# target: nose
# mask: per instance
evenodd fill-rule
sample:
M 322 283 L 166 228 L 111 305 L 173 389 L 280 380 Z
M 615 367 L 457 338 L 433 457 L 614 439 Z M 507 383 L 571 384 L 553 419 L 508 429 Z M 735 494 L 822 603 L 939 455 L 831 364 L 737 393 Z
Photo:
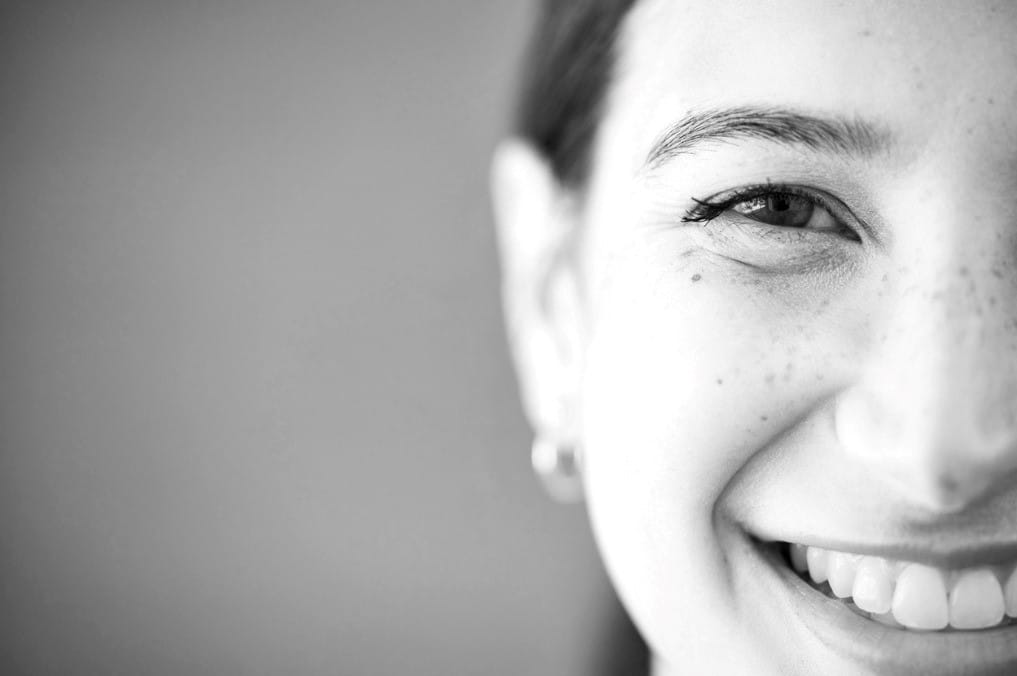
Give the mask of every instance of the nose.
M 959 237 L 944 236 L 916 248 L 906 264 L 891 266 L 873 303 L 880 309 L 870 317 L 864 355 L 859 364 L 859 378 L 836 399 L 835 422 L 837 437 L 846 452 L 870 465 L 872 472 L 917 506 L 943 513 L 958 512 L 980 499 L 1017 483 L 1017 281 L 1013 263 L 1001 262 L 998 237 L 994 248 L 963 231 Z

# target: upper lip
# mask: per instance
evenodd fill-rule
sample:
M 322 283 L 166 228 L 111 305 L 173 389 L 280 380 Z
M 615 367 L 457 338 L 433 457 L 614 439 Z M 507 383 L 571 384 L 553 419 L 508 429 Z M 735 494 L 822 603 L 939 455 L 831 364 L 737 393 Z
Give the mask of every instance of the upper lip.
M 973 540 L 969 535 L 943 534 L 931 537 L 927 536 L 895 542 L 877 542 L 843 539 L 828 536 L 796 535 L 783 535 L 775 533 L 761 533 L 749 528 L 748 532 L 764 542 L 779 541 L 843 552 L 881 557 L 887 559 L 920 563 L 944 569 L 959 569 L 987 565 L 1003 565 L 1017 563 L 1017 540 L 1000 538 L 993 540 Z

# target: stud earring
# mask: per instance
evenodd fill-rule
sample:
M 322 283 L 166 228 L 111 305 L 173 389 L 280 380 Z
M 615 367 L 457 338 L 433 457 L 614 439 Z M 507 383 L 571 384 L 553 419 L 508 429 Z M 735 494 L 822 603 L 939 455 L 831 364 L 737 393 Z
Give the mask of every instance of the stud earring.
M 552 498 L 559 502 L 568 503 L 578 502 L 582 496 L 581 454 L 575 445 L 554 441 L 539 432 L 533 442 L 531 457 L 533 469 Z

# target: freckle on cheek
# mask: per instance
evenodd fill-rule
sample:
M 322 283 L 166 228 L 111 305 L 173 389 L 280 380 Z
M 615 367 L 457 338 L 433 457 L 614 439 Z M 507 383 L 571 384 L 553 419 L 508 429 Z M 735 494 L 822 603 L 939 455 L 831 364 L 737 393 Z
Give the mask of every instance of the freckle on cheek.
M 697 273 L 693 275 L 692 274 L 691 281 L 694 283 L 700 281 L 702 278 L 701 274 Z

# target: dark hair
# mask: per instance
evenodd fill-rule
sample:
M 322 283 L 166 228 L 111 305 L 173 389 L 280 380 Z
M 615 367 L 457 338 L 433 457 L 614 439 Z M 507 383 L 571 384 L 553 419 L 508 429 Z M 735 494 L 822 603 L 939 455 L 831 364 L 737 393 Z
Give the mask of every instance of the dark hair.
M 527 139 L 547 157 L 556 176 L 567 187 L 583 186 L 589 176 L 591 151 L 615 61 L 615 47 L 620 24 L 636 0 L 545 0 L 529 53 L 515 125 L 517 134 Z

